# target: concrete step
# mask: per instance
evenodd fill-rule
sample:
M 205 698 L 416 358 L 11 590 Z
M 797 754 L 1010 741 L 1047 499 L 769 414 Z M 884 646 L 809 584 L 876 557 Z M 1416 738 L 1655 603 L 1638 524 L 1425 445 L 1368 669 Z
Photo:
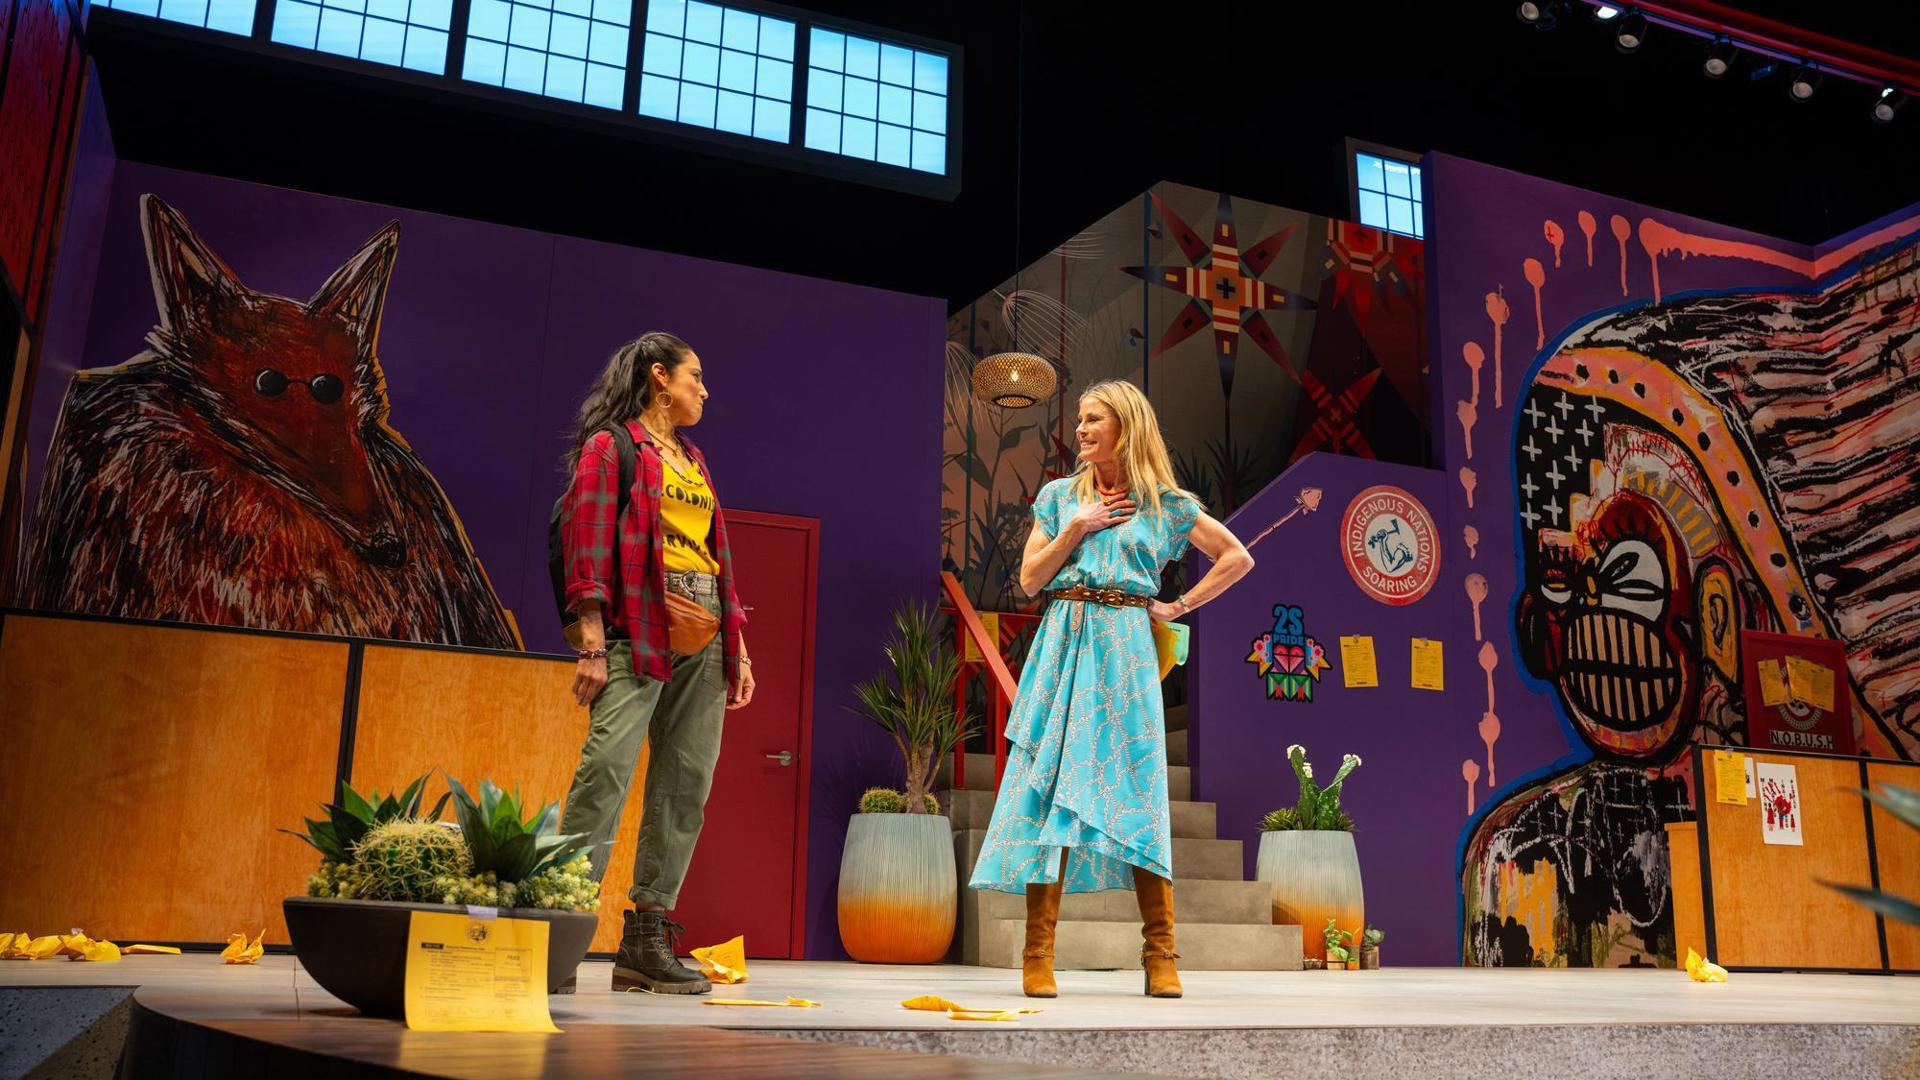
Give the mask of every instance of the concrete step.
M 1207 923 L 1176 921 L 1175 936 L 1182 970 L 1300 970 L 1300 930 L 1293 926 Z M 1137 916 L 1134 922 L 1061 920 L 1056 927 L 1055 969 L 1139 969 L 1142 941 Z M 1025 922 L 1023 918 L 981 920 L 980 966 L 1018 969 L 1025 943 Z
M 970 753 L 965 756 L 964 789 L 989 791 L 994 790 L 994 759 L 992 754 Z M 1192 779 L 1190 767 L 1181 764 L 1168 767 L 1168 796 L 1170 800 L 1184 801 L 1192 799 Z M 951 787 L 952 759 L 947 757 L 937 771 L 933 785 L 936 790 Z
M 1172 842 L 1174 880 L 1195 879 L 1244 881 L 1243 842 L 1238 840 L 1208 839 L 1175 837 Z M 963 885 L 969 879 L 985 837 L 985 829 L 969 829 L 954 831 L 959 874 Z
M 997 798 L 995 791 L 964 790 L 935 792 L 955 829 L 984 829 L 988 827 Z M 1215 804 L 1189 801 L 1170 801 L 1169 806 L 1170 824 L 1174 838 L 1213 839 L 1217 837 L 1217 809 Z
M 1177 731 L 1168 731 L 1166 738 L 1167 757 L 1170 766 L 1189 766 L 1188 745 L 1188 732 L 1185 728 Z
M 1176 920 L 1200 923 L 1272 924 L 1270 883 L 1201 879 L 1178 879 L 1174 886 Z M 1138 925 L 1139 915 L 1136 894 L 1127 890 L 1109 890 L 1104 892 L 1068 894 L 1062 898 L 1060 918 L 1067 921 L 1124 922 Z M 979 906 L 979 916 L 984 919 L 1025 919 L 1025 898 L 1022 894 L 968 890 L 971 901 Z

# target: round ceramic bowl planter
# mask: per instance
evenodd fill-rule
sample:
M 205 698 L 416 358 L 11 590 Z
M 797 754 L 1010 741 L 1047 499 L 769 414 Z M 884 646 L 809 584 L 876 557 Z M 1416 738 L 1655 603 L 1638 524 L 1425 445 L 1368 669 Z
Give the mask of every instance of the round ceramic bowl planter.
M 465 906 L 313 897 L 287 897 L 282 904 L 292 946 L 302 966 L 323 989 L 369 1016 L 398 1017 L 404 1016 L 404 987 L 411 914 L 416 911 L 439 913 L 466 913 Z M 500 917 L 548 922 L 547 992 L 555 992 L 583 961 L 599 924 L 597 913 L 529 908 L 511 908 L 497 911 Z
M 893 813 L 856 813 L 851 819 L 843 852 L 838 891 L 838 921 L 842 944 L 854 960 L 878 963 L 931 963 L 943 960 L 952 941 L 956 922 L 958 885 L 951 821 L 944 815 Z
M 1365 924 L 1361 876 L 1353 834 L 1346 831 L 1294 830 L 1263 832 L 1258 849 L 1255 878 L 1272 886 L 1272 920 L 1274 925 L 1299 925 L 1302 933 L 1302 953 L 1323 954 L 1321 937 L 1328 920 L 1358 936 Z

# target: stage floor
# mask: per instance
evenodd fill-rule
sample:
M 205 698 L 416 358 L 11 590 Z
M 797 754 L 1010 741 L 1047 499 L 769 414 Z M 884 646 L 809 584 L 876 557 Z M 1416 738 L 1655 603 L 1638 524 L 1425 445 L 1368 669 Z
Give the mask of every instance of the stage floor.
M 1068 1069 L 1201 1076 L 1350 1075 L 1357 1065 L 1415 1075 L 1484 1074 L 1489 1067 L 1523 1068 L 1525 1075 L 1619 1076 L 1686 1073 L 1702 1076 L 1920 1075 L 1920 977 L 1734 973 L 1726 984 L 1695 984 L 1678 971 L 1391 968 L 1373 972 L 1185 972 L 1183 1000 L 1145 999 L 1138 971 L 1061 972 L 1061 998 L 1038 1002 L 1018 994 L 1018 972 L 996 969 L 754 961 L 748 983 L 716 989 L 718 995 L 760 998 L 806 997 L 823 1003 L 819 1009 L 717 1007 L 694 998 L 612 993 L 608 963 L 583 964 L 577 994 L 549 999 L 561 1029 L 723 1028 L 813 1042 L 989 1057 Z M 129 957 L 110 966 L 48 961 L 0 964 L 0 986 L 139 986 L 141 1004 L 188 1023 L 315 1020 L 334 1030 L 400 1028 L 391 1022 L 358 1019 L 312 981 L 290 956 L 268 956 L 255 966 L 228 967 L 209 954 Z M 899 1008 L 901 999 L 934 993 L 972 1007 L 1038 1007 L 1044 1011 L 1012 1023 L 968 1023 Z

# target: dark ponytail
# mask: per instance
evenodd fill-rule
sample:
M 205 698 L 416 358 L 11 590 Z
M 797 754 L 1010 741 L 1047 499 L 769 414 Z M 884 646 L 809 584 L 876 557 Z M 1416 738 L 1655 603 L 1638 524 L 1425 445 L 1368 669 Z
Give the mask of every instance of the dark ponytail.
M 655 389 L 649 374 L 654 364 L 659 364 L 671 375 L 692 351 L 685 341 L 670 333 L 653 330 L 621 346 L 608 361 L 590 389 L 580 407 L 570 445 L 564 459 L 567 475 L 572 476 L 584 443 L 599 431 L 642 415 L 651 403 Z

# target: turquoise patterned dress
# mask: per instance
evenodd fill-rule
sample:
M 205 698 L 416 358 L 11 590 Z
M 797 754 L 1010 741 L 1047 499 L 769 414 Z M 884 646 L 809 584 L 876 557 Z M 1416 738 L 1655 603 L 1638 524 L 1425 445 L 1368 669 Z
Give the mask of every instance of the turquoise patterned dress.
M 1028 883 L 1052 883 L 1060 872 L 1060 849 L 1067 849 L 1065 892 L 1133 888 L 1131 867 L 1138 866 L 1170 880 L 1172 851 L 1168 804 L 1163 701 L 1149 618 L 1145 608 L 1116 608 L 1080 602 L 1049 602 L 1021 676 L 1007 726 L 1008 762 L 984 844 L 970 882 L 973 888 L 1023 893 Z M 1190 531 L 1201 507 L 1188 496 L 1167 494 L 1158 521 L 1145 514 L 1084 539 L 1047 588 L 1108 587 L 1151 598 L 1159 593 L 1161 567 L 1188 552 Z M 1035 499 L 1035 519 L 1044 534 L 1054 537 L 1078 509 L 1070 477 L 1046 484 Z

